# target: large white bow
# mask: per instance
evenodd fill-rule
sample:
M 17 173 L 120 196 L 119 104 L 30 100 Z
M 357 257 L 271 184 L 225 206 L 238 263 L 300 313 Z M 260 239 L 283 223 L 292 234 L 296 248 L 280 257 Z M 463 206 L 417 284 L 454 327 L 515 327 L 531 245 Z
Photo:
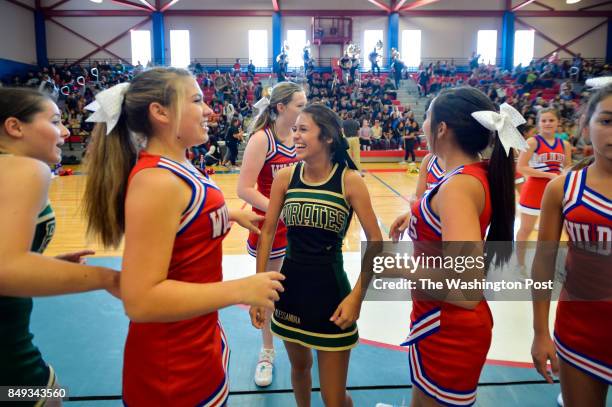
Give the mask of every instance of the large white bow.
M 605 77 L 600 77 L 590 78 L 586 80 L 586 85 L 594 89 L 599 89 L 607 86 L 611 84 L 612 84 L 612 76 L 603 76 Z
M 118 122 L 121 113 L 121 109 L 125 94 L 130 84 L 128 83 L 121 83 L 101 92 L 96 95 L 96 100 L 86 106 L 85 109 L 95 112 L 87 118 L 86 122 L 101 122 L 106 123 L 107 135 L 111 132 Z
M 270 99 L 266 97 L 263 97 L 252 106 L 259 112 L 260 112 L 266 109 L 270 104 Z
M 527 149 L 528 145 L 524 138 L 516 127 L 526 122 L 522 115 L 514 108 L 507 103 L 503 103 L 500 107 L 500 113 L 493 111 L 478 111 L 471 114 L 473 118 L 486 128 L 492 131 L 497 131 L 499 138 L 508 156 L 510 152 L 510 148 L 523 151 Z

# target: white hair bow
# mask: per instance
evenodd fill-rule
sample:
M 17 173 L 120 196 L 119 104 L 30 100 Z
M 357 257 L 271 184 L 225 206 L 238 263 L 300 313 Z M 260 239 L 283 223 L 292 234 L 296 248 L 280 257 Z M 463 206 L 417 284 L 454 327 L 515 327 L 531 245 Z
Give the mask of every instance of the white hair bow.
M 611 84 L 612 84 L 612 76 L 606 76 L 602 77 L 590 78 L 586 80 L 586 85 L 594 89 L 598 89 L 603 88 Z
M 260 112 L 266 109 L 270 104 L 270 99 L 266 97 L 263 97 L 252 106 L 259 112 Z
M 486 128 L 492 131 L 497 131 L 500 140 L 508 156 L 510 152 L 510 148 L 523 151 L 527 149 L 528 145 L 524 138 L 516 127 L 526 122 L 522 115 L 514 108 L 507 103 L 503 103 L 500 107 L 500 113 L 493 111 L 478 111 L 471 114 L 473 118 Z
M 96 100 L 86 106 L 85 109 L 95 112 L 85 121 L 90 122 L 101 122 L 106 123 L 106 132 L 107 136 L 111 132 L 118 122 L 121 114 L 121 110 L 125 94 L 130 84 L 128 83 L 121 83 L 103 91 L 97 94 L 95 98 Z

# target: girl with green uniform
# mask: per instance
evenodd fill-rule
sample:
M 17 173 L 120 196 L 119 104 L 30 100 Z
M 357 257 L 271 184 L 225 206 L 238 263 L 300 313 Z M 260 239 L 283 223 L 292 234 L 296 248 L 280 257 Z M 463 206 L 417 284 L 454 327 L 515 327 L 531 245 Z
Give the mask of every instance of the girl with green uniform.
M 270 200 L 257 251 L 257 272 L 265 272 L 277 223 L 281 213 L 287 228 L 288 248 L 281 272 L 286 278 L 284 282 L 285 292 L 281 294 L 271 321 L 272 333 L 283 339 L 292 367 L 291 378 L 297 405 L 301 407 L 310 406 L 312 349 L 317 351 L 321 393 L 325 406 L 353 406 L 352 401 L 346 390 L 346 384 L 350 350 L 358 344 L 357 320 L 365 291 L 360 278 L 352 290 L 343 267 L 342 242 L 346 234 L 353 212 L 357 214 L 368 241 L 382 241 L 381 235 L 365 183 L 347 153 L 348 144 L 342 133 L 341 120 L 332 110 L 320 104 L 314 104 L 305 108 L 297 119 L 293 136 L 299 163 L 292 167 L 281 170 L 273 182 Z M 264 310 L 253 306 L 250 313 L 254 326 L 261 327 L 264 321 Z

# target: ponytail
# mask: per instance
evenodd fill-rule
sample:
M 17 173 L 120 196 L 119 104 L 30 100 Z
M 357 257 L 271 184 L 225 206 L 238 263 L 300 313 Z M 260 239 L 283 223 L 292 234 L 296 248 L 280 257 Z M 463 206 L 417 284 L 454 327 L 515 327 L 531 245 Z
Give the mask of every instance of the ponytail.
M 172 114 L 174 133 L 178 132 L 178 127 L 186 98 L 185 93 L 186 80 L 193 78 L 187 70 L 176 68 L 154 68 L 145 71 L 136 76 L 126 90 L 117 123 L 107 136 L 107 126 L 105 122 L 98 123 L 94 129 L 86 160 L 87 177 L 84 200 L 84 213 L 88 221 L 87 230 L 88 235 L 97 238 L 105 247 L 116 247 L 120 244 L 125 228 L 125 215 L 124 208 L 129 176 L 137 160 L 140 143 L 136 136 L 146 139 L 153 135 L 153 127 L 149 119 L 149 107 L 153 102 L 169 108 Z
M 484 111 L 499 112 L 498 107 L 480 90 L 470 87 L 459 87 L 442 91 L 436 98 L 429 109 L 431 113 L 431 128 L 434 132 L 443 121 L 453 131 L 455 139 L 462 150 L 468 154 L 475 155 L 484 151 L 487 147 L 492 146 L 491 155 L 487 175 L 490 191 L 492 214 L 486 240 L 488 253 L 487 262 L 493 261 L 498 266 L 508 261 L 512 253 L 515 212 L 515 198 L 514 181 L 515 169 L 513 149 L 507 154 L 499 138 L 497 131 L 493 131 L 475 118 L 472 113 Z M 435 137 L 432 150 L 435 154 Z
M 124 112 L 110 134 L 106 135 L 106 123 L 100 123 L 95 126 L 92 135 L 92 141 L 87 152 L 86 165 L 87 179 L 84 200 L 84 213 L 88 220 L 87 231 L 88 237 L 97 236 L 105 247 L 116 247 L 120 244 L 125 228 L 125 218 L 124 205 L 129 175 L 136 162 L 138 153 L 137 143 L 132 133 L 128 130 Z
M 341 133 L 342 135 L 339 143 L 332 155 L 332 161 L 342 165 L 346 165 L 350 169 L 360 171 L 356 165 L 350 156 L 348 152 L 349 146 L 347 138 L 343 134 L 343 130 Z
M 493 244 L 488 246 L 489 260 L 498 266 L 507 262 L 512 254 L 512 243 L 514 236 L 515 206 L 515 192 L 514 183 L 515 171 L 514 150 L 510 149 L 507 155 L 499 137 L 495 137 L 487 174 L 490 191 L 492 214 L 486 241 Z

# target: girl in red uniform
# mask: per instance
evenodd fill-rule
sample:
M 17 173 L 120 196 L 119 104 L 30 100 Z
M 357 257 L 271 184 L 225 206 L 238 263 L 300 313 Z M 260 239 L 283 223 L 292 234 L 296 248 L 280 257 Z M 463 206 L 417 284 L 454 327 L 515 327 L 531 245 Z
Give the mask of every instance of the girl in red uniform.
M 237 189 L 238 196 L 250 205 L 256 214 L 264 215 L 268 207 L 272 182 L 280 169 L 293 165 L 298 161 L 292 136 L 292 129 L 300 112 L 306 106 L 306 97 L 302 87 L 292 82 L 281 82 L 272 89 L 269 100 L 265 98 L 258 102 L 260 109 L 244 153 Z M 258 386 L 270 386 L 273 376 L 274 346 L 268 318 L 262 329 L 263 345 L 255 371 L 254 380 Z M 284 259 L 287 242 L 285 224 L 280 220 L 278 226 L 270 255 L 267 270 L 280 270 Z M 249 254 L 256 258 L 259 235 L 250 232 L 247 243 L 247 249 Z
M 553 341 L 550 336 L 548 324 L 550 298 L 534 302 L 534 335 L 532 355 L 537 371 L 551 384 L 553 379 L 547 369 L 547 361 L 551 362 L 553 373 L 560 374 L 563 402 L 566 407 L 581 406 L 603 407 L 606 403 L 607 390 L 612 383 L 612 286 L 609 261 L 612 250 L 612 86 L 607 86 L 593 95 L 587 107 L 585 119 L 586 131 L 593 144 L 594 158 L 592 164 L 553 180 L 546 188 L 543 199 L 538 240 L 542 242 L 538 247 L 534 264 L 534 278 L 548 275 L 552 278 L 557 248 L 549 246 L 551 242 L 559 241 L 563 228 L 569 237 L 569 249 L 565 267 L 566 275 L 556 315 Z
M 528 240 L 539 214 L 544 189 L 549 181 L 558 177 L 564 167 L 571 165 L 571 144 L 554 136 L 559 122 L 558 112 L 552 108 L 546 108 L 539 111 L 537 118 L 539 134 L 527 140 L 528 150 L 519 155 L 517 167 L 518 172 L 528 179 L 522 186 L 519 201 L 519 206 L 521 213 L 519 229 L 516 236 L 517 246 L 517 259 L 520 267 L 524 267 L 525 249 L 523 242 Z
M 433 102 L 428 111 L 423 127 L 432 151 L 441 161 L 447 171 L 443 179 L 413 204 L 408 234 L 416 244 L 425 247 L 430 242 L 467 241 L 477 242 L 482 257 L 481 241 L 512 241 L 514 214 L 514 176 L 512 148 L 524 148 L 524 141 L 514 127 L 521 122 L 519 113 L 507 105 L 502 106 L 502 113 L 497 113 L 495 105 L 480 91 L 474 88 L 463 87 L 442 92 Z M 480 296 L 461 301 L 437 300 L 422 291 L 413 292 L 413 307 L 410 333 L 404 345 L 410 346 L 409 356 L 412 381 L 414 385 L 412 406 L 469 406 L 475 403 L 477 384 L 490 346 L 493 322 L 488 305 Z M 490 161 L 482 163 L 478 154 L 492 144 L 493 149 Z M 508 260 L 510 252 L 493 253 L 497 264 Z
M 234 303 L 263 304 L 270 309 L 279 295 L 281 275 L 272 273 L 222 283 L 222 242 L 233 220 L 254 231 L 261 218 L 248 212 L 228 211 L 222 193 L 212 180 L 194 168 L 184 155 L 186 150 L 207 141 L 207 118 L 211 113 L 194 78 L 187 71 L 173 68 L 155 68 L 139 74 L 131 83 L 118 85 L 97 95 L 93 109 L 97 109 L 91 119 L 103 123 L 96 126 L 89 154 L 85 204 L 89 230 L 108 246 L 118 246 L 125 232 L 125 245 L 121 277 L 121 294 L 127 314 L 131 321 L 124 353 L 123 400 L 127 406 L 223 406 L 228 398 L 227 366 L 229 353 L 223 330 L 218 320 L 217 310 Z M 144 138 L 137 141 L 136 134 Z

